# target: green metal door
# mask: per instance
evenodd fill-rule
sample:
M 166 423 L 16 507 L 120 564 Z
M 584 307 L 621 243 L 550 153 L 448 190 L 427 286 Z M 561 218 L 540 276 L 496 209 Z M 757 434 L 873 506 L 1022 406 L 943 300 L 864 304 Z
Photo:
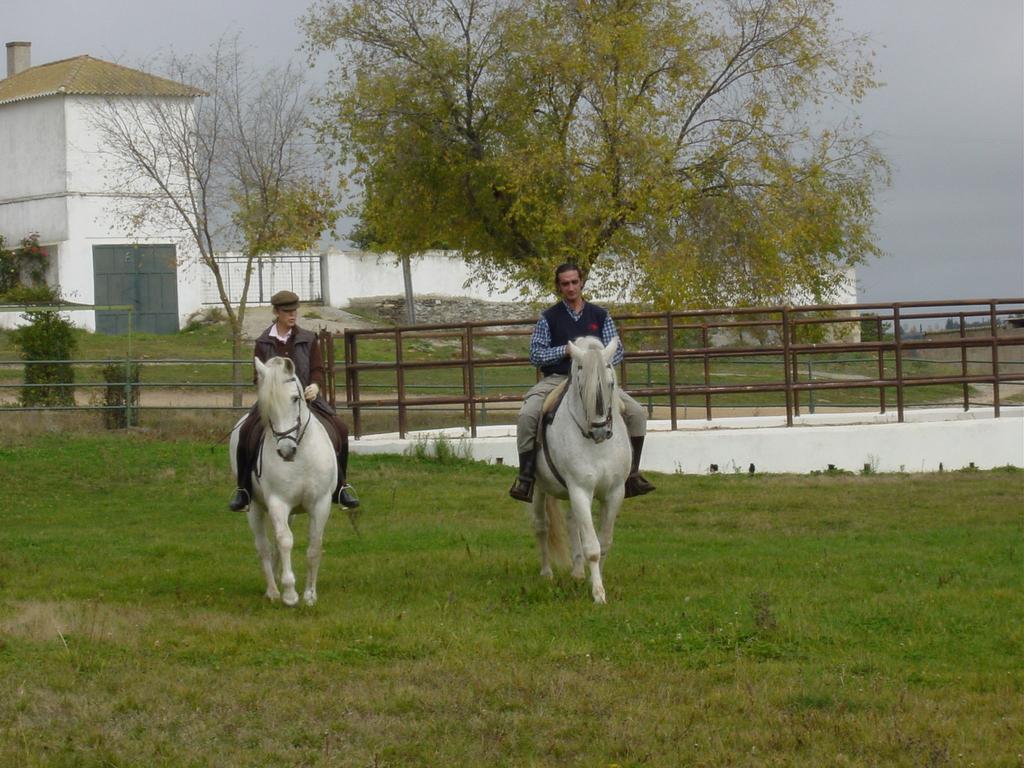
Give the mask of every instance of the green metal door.
M 132 305 L 134 309 L 132 320 L 132 330 L 156 333 L 173 333 L 178 331 L 177 273 L 175 245 L 103 245 L 93 247 L 95 305 Z M 128 313 L 122 311 L 96 310 L 96 330 L 101 333 L 122 334 L 128 332 Z

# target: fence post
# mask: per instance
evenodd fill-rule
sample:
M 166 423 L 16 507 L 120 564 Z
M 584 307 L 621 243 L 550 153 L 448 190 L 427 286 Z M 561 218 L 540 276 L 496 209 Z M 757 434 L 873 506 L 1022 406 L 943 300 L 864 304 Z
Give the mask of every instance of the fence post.
M 125 427 L 129 427 L 133 425 L 131 408 L 132 400 L 132 377 L 131 373 L 132 363 L 130 357 L 125 359 L 124 378 L 124 411 Z
M 876 340 L 878 356 L 878 376 L 879 380 L 885 380 L 884 339 L 884 325 L 880 316 L 876 316 L 875 324 L 876 326 Z M 886 414 L 886 389 L 884 384 L 879 388 L 880 404 L 880 414 Z
M 793 426 L 793 396 L 790 354 L 790 328 L 789 307 L 785 305 L 782 309 L 783 368 L 784 373 L 785 403 L 787 426 Z
M 968 361 L 967 348 L 962 342 L 960 346 L 961 358 L 961 375 L 965 377 L 968 375 Z M 964 412 L 969 411 L 969 384 L 965 381 L 962 385 L 963 403 Z M 959 335 L 962 340 L 966 338 L 965 312 L 959 312 Z
M 676 430 L 678 421 L 677 412 L 677 386 L 675 364 L 675 358 L 674 317 L 671 312 L 666 312 L 666 317 L 668 368 L 669 390 L 670 421 L 672 430 Z
M 463 396 L 465 399 L 463 405 L 463 414 L 464 424 L 469 423 L 471 419 L 470 413 L 471 409 L 471 405 L 470 401 L 473 390 L 470 382 L 469 367 L 468 326 L 463 326 L 460 336 L 460 347 L 461 357 L 463 361 L 462 370 L 462 376 Z
M 708 352 L 709 344 L 708 324 L 703 320 L 701 327 L 703 354 L 703 376 L 705 392 L 705 417 L 707 421 L 712 421 L 712 412 L 710 386 L 710 360 Z
M 898 423 L 904 422 L 904 399 L 903 378 L 902 355 L 902 337 L 900 304 L 896 302 L 893 306 L 894 340 L 897 394 L 897 403 Z
M 129 309 L 127 322 L 128 328 L 127 350 L 128 354 L 126 363 L 125 380 L 125 422 L 127 428 L 133 425 L 132 402 L 132 319 L 133 312 Z
M 359 405 L 359 387 L 357 363 L 358 359 L 356 334 L 351 329 L 346 329 L 344 333 L 346 396 L 347 402 L 352 411 L 353 427 L 355 439 L 359 439 L 362 433 L 361 420 L 361 409 Z
M 798 383 L 799 379 L 799 371 L 798 360 L 796 352 L 792 351 L 792 347 L 796 345 L 797 341 L 797 322 L 792 322 L 790 326 L 790 339 L 791 357 L 792 379 L 793 384 Z M 792 393 L 793 410 L 795 416 L 800 416 L 800 396 L 799 391 L 794 389 Z
M 402 346 L 403 344 L 401 328 L 395 330 L 394 338 L 395 342 L 396 379 L 398 403 L 399 433 L 401 439 L 405 439 L 407 430 L 406 396 L 405 387 L 403 357 L 403 353 Z
M 486 426 L 487 409 L 486 392 L 487 387 L 484 374 L 485 370 L 483 367 L 478 374 L 475 374 L 476 384 L 475 389 L 479 390 L 482 399 L 480 403 L 479 415 L 480 419 L 479 425 Z
M 474 343 L 473 330 L 472 326 L 466 325 L 466 341 L 468 354 L 466 363 L 468 374 L 469 391 L 470 425 L 470 429 L 471 437 L 477 437 L 477 418 L 475 400 L 475 389 L 476 385 L 475 381 L 474 356 Z
M 649 390 L 653 385 L 651 363 L 649 359 L 646 363 L 646 385 Z M 648 393 L 647 400 L 648 419 L 653 419 L 653 396 Z
M 808 406 L 809 412 L 812 416 L 815 412 L 814 388 L 810 388 L 808 391 Z M 807 370 L 808 383 L 813 385 L 813 375 L 812 360 L 808 359 L 806 364 Z
M 990 310 L 991 346 L 991 352 L 993 383 L 993 414 L 994 418 L 1000 418 L 1000 384 L 999 361 L 998 332 L 998 327 L 996 305 L 996 301 L 990 301 Z

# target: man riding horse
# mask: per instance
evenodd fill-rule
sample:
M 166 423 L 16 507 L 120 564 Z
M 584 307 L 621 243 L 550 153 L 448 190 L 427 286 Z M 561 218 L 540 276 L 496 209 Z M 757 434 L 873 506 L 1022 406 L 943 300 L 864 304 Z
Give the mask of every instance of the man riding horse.
M 332 500 L 347 508 L 359 507 L 359 501 L 351 485 L 346 482 L 349 447 L 347 427 L 327 401 L 320 396 L 323 381 L 322 358 L 315 334 L 297 326 L 299 299 L 295 293 L 284 289 L 270 297 L 275 321 L 255 342 L 254 356 L 265 362 L 274 357 L 286 357 L 291 359 L 310 409 L 321 419 L 329 433 L 333 433 L 337 457 L 338 477 Z M 240 428 L 237 452 L 237 487 L 228 505 L 232 511 L 241 511 L 247 507 L 252 497 L 252 473 L 263 431 L 258 408 L 255 403 Z
M 581 336 L 592 336 L 600 339 L 605 345 L 618 336 L 617 329 L 607 310 L 584 300 L 582 294 L 585 282 L 578 267 L 570 262 L 559 266 L 555 272 L 555 287 L 562 300 L 542 313 L 533 331 L 530 346 L 530 360 L 545 376 L 527 392 L 517 420 L 517 443 L 519 455 L 519 474 L 509 492 L 512 498 L 526 502 L 532 502 L 536 459 L 536 438 L 545 398 L 568 377 L 571 363 L 567 343 Z M 631 470 L 625 484 L 625 494 L 627 498 L 652 492 L 656 488 L 638 471 L 646 430 L 646 415 L 643 409 L 631 396 L 620 390 L 620 396 L 624 406 L 624 417 L 632 448 Z M 623 358 L 621 339 L 612 361 L 617 365 Z

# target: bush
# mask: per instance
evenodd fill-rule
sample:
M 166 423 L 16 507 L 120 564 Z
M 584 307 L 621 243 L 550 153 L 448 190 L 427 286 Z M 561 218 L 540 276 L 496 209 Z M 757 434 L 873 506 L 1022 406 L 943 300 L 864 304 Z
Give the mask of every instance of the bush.
M 106 407 L 103 413 L 105 427 L 109 429 L 123 429 L 129 426 L 138 426 L 140 366 L 136 363 L 111 363 L 102 368 L 102 374 L 107 384 L 103 403 Z
M 19 349 L 21 359 L 28 361 L 48 361 L 25 364 L 24 384 L 19 399 L 22 406 L 29 407 L 41 405 L 53 406 L 74 405 L 74 389 L 71 385 L 74 381 L 74 370 L 69 362 L 77 345 L 71 322 L 58 313 L 49 310 L 29 312 L 21 316 L 31 323 L 12 332 L 12 342 Z
M 2 235 L 0 235 L 0 295 L 3 295 L 19 284 L 19 272 L 16 258 L 14 252 L 6 247 L 5 241 Z
M 55 290 L 45 284 L 41 285 L 29 286 L 18 283 L 3 294 L 4 302 L 12 304 L 42 304 L 54 302 L 57 298 L 57 294 Z
M 22 239 L 19 247 L 12 250 L 6 247 L 5 241 L 0 235 L 0 296 L 5 302 L 16 304 L 53 301 L 57 296 L 57 292 L 46 285 L 45 276 L 48 254 L 39 244 L 38 234 L 33 233 Z

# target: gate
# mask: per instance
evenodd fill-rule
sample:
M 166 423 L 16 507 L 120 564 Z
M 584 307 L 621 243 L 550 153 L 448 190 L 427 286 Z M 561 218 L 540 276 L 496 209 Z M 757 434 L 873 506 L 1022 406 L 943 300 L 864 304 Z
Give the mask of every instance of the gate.
M 163 334 L 178 332 L 179 327 L 178 312 L 176 251 L 175 245 L 140 245 L 123 244 L 93 246 L 93 260 L 95 299 L 95 305 L 131 305 L 134 309 L 133 330 Z M 110 334 L 123 334 L 129 331 L 129 314 L 123 311 L 109 310 L 96 310 L 96 332 Z
M 303 302 L 322 302 L 321 261 L 319 255 L 289 255 L 253 259 L 253 270 L 247 297 L 247 305 L 268 305 L 272 295 L 278 291 L 287 289 L 297 294 Z M 238 306 L 242 297 L 247 257 L 239 255 L 223 255 L 216 257 L 226 291 L 231 302 Z M 202 288 L 202 304 L 220 306 L 221 300 L 212 273 L 204 269 L 204 282 Z

